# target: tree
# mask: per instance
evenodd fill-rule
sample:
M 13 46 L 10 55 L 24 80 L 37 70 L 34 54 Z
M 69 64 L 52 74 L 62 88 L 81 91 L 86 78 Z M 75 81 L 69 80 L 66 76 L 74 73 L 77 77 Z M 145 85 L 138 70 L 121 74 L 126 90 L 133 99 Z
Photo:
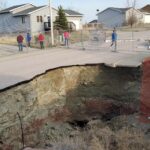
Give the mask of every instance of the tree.
M 56 17 L 56 21 L 54 22 L 54 26 L 58 29 L 68 30 L 68 22 L 64 11 L 61 5 L 60 7 L 59 5 L 58 10 L 58 16 Z
M 131 10 L 129 10 L 129 12 L 127 20 L 127 24 L 131 26 L 131 29 L 135 23 L 136 24 L 138 20 L 135 12 L 135 9 L 137 1 L 135 0 L 127 0 L 128 9 L 129 8 L 131 8 Z
M 134 48 L 134 44 L 133 46 L 134 42 L 133 44 L 134 34 L 133 29 L 133 25 L 137 23 L 138 20 L 136 15 L 135 10 L 137 2 L 136 0 L 127 0 L 128 9 L 129 8 L 131 8 L 129 11 L 127 22 L 127 24 L 131 26 L 132 34 L 132 51 Z
M 7 1 L 5 0 L 0 0 L 0 10 L 4 9 L 5 8 L 6 8 Z

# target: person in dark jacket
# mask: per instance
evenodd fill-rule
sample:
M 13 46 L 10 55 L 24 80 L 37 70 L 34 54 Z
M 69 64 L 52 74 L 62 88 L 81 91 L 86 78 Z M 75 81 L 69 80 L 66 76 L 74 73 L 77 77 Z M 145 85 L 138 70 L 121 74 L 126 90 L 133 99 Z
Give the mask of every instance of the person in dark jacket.
M 24 39 L 22 35 L 20 33 L 17 37 L 18 47 L 19 47 L 19 51 L 23 51 L 23 41 Z
M 114 51 L 118 50 L 117 49 L 117 35 L 115 27 L 113 31 L 113 32 L 111 36 L 112 36 L 112 42 L 111 46 L 113 46 L 114 44 L 115 48 Z
M 31 45 L 31 38 L 32 40 L 30 33 L 27 33 L 26 38 L 27 46 L 30 47 Z

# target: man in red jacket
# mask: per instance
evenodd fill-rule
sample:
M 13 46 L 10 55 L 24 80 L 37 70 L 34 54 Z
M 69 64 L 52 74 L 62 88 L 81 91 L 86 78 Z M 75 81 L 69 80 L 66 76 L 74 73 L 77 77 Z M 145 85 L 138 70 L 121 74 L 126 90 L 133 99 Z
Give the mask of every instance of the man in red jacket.
M 24 39 L 22 35 L 20 33 L 17 37 L 18 47 L 19 47 L 19 51 L 23 51 L 23 41 Z
M 44 49 L 44 40 L 45 38 L 43 34 L 41 32 L 38 37 L 38 41 L 40 42 L 40 48 L 43 49 Z

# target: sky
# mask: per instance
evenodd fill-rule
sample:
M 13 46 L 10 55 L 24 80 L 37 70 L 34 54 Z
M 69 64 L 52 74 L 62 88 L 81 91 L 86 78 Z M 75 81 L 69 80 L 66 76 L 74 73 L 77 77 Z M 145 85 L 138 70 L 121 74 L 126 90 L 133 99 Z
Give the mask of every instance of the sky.
M 127 0 L 51 0 L 52 6 L 56 8 L 61 5 L 64 9 L 72 9 L 77 11 L 83 14 L 84 14 L 84 16 L 83 21 L 86 22 L 93 21 L 91 20 L 97 19 L 96 14 L 97 14 L 97 10 L 98 8 L 100 12 L 108 7 L 121 7 L 119 8 L 127 7 Z M 7 7 L 14 5 L 22 4 L 27 3 L 31 3 L 38 6 L 41 5 L 47 5 L 49 1 L 50 0 L 5 0 L 7 1 Z M 150 0 L 137 0 L 136 8 L 140 8 L 148 4 L 150 4 Z M 131 1 L 133 0 L 129 0 Z

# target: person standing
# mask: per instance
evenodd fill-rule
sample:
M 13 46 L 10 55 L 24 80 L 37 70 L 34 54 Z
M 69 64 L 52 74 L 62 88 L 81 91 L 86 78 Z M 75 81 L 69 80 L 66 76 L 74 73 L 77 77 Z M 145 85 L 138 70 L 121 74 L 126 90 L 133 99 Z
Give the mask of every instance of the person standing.
M 22 35 L 20 33 L 17 37 L 18 47 L 19 47 L 19 51 L 23 51 L 23 41 L 24 39 Z
M 27 46 L 30 47 L 31 45 L 31 38 L 32 40 L 30 33 L 27 33 L 26 38 Z
M 44 42 L 45 38 L 43 34 L 41 32 L 38 37 L 38 41 L 40 42 L 40 48 L 43 49 L 44 49 Z
M 115 46 L 114 51 L 115 53 L 117 49 L 117 36 L 116 29 L 114 29 L 112 35 L 111 34 L 112 40 L 111 48 L 113 45 Z
M 69 32 L 67 31 L 64 32 L 65 45 L 67 47 L 69 47 Z

